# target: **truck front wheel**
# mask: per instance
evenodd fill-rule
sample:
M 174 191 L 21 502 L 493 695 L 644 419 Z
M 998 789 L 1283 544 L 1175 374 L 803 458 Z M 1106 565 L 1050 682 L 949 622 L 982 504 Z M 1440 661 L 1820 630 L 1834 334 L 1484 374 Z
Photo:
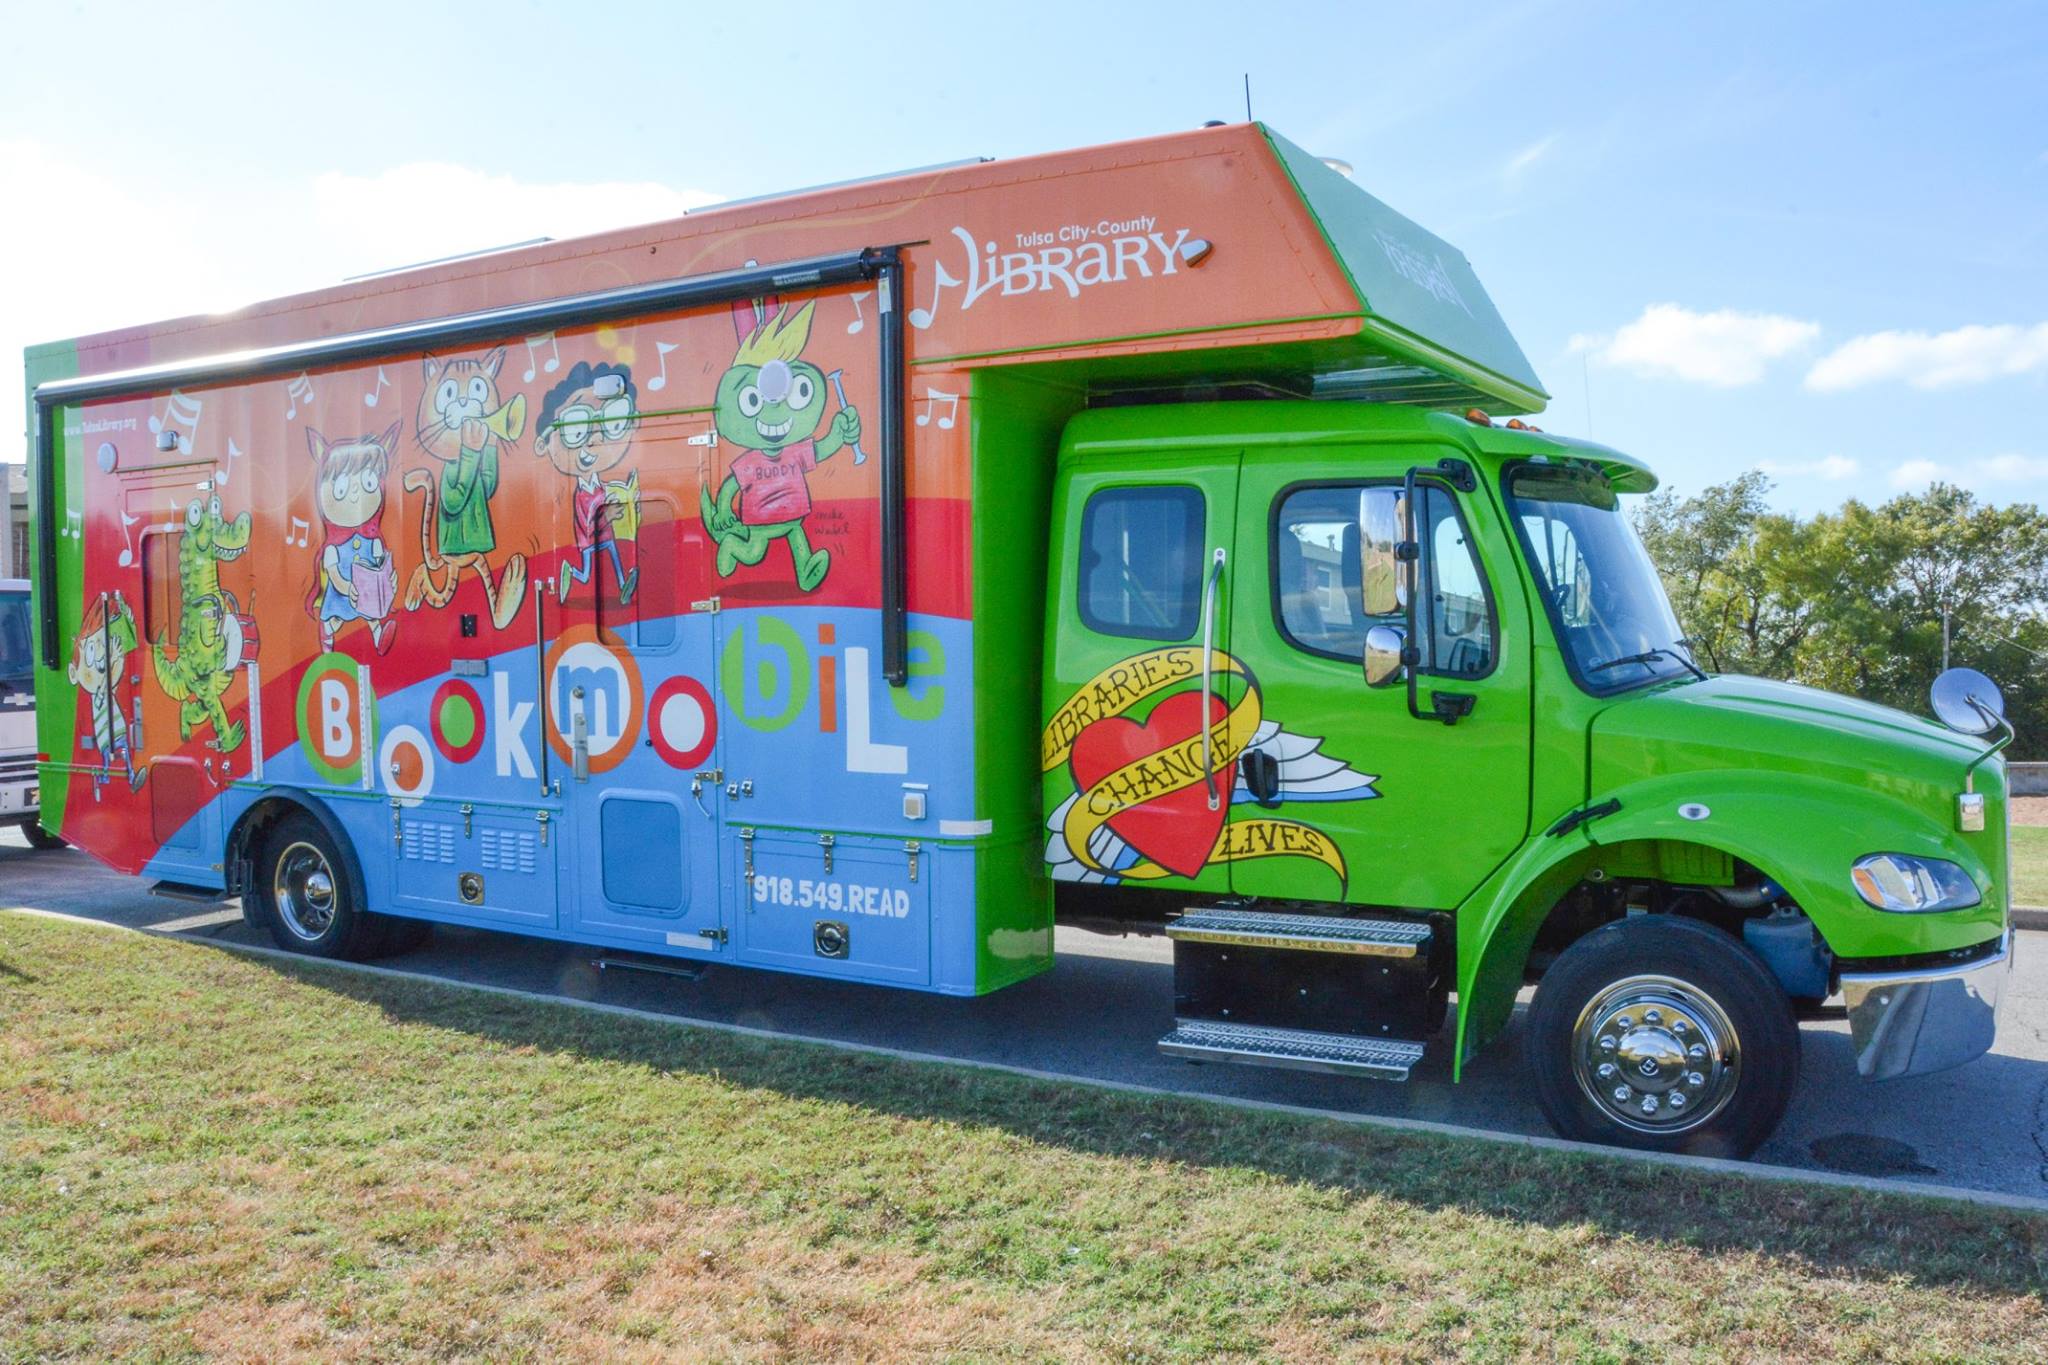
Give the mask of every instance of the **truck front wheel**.
M 1709 925 L 1668 916 L 1634 918 L 1605 925 L 1570 946 L 1543 977 L 1530 1015 L 1529 1046 L 1538 1099 L 1552 1125 L 1567 1138 L 1647 1149 L 1729 1157 L 1746 1157 L 1775 1131 L 1790 1101 L 1798 1074 L 1799 1036 L 1789 1003 L 1764 964 L 1746 946 Z
M 21 825 L 22 832 L 30 845 L 39 850 L 53 850 L 67 847 L 67 842 L 63 837 L 44 828 L 37 819 L 32 818 Z
M 276 823 L 264 836 L 254 896 L 256 914 L 251 918 L 267 927 L 276 943 L 285 950 L 321 957 L 362 960 L 413 947 L 424 937 L 425 924 L 372 913 L 358 902 L 340 850 L 325 828 L 310 815 L 295 812 Z

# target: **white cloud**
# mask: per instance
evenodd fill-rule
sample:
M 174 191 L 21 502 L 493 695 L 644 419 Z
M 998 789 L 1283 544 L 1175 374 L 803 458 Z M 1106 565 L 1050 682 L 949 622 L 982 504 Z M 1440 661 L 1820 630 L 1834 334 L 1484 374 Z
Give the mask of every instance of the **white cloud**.
M 1919 389 L 1933 390 L 2035 372 L 2048 372 L 2048 322 L 2029 327 L 2016 325 L 1969 325 L 1943 332 L 1885 331 L 1859 336 L 1841 344 L 1815 364 L 1804 380 L 1808 389 L 1825 392 L 1841 391 L 1877 383 L 1902 380 Z
M 36 187 L 38 212 L 0 216 L 0 351 L 14 366 L 28 344 L 238 306 L 257 299 L 336 284 L 346 277 L 539 236 L 564 237 L 678 215 L 717 197 L 646 182 L 536 183 L 456 165 L 415 162 L 372 175 L 321 174 L 278 181 L 194 185 L 159 183 L 146 172 L 89 167 L 34 139 L 0 137 L 0 184 Z M 25 422 L 21 385 L 0 383 L 0 462 L 23 459 Z
M 1779 315 L 1720 310 L 1700 313 L 1675 304 L 1655 304 L 1611 335 L 1578 335 L 1570 341 L 1572 351 L 1589 351 L 1602 363 L 1651 377 L 1673 378 L 1719 387 L 1734 387 L 1758 382 L 1770 363 L 1804 349 L 1819 334 L 1819 324 Z
M 1899 489 L 1919 489 L 1936 480 L 1976 490 L 1992 487 L 2039 481 L 2048 494 L 2048 458 L 2008 452 L 1980 458 L 1939 462 L 1924 458 L 1903 462 L 1892 471 L 1889 481 Z
M 1512 188 L 1521 180 L 1524 174 L 1549 155 L 1558 141 L 1558 134 L 1551 133 L 1525 146 L 1507 161 L 1502 170 L 1502 180 L 1505 186 Z
M 1931 460 L 1917 459 L 1902 463 L 1893 470 L 1890 483 L 1899 488 L 1918 487 L 1941 479 L 1943 472 L 1942 467 Z
M 1768 474 L 1779 477 L 1804 478 L 1816 478 L 1827 481 L 1843 481 L 1856 476 L 1862 468 L 1857 460 L 1837 454 L 1831 454 L 1814 460 L 1798 461 L 1759 460 L 1758 468 Z

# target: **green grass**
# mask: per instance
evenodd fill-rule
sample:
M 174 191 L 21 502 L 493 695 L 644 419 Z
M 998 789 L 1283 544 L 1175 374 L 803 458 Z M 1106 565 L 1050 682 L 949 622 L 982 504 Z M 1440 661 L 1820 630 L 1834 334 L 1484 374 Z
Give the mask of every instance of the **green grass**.
M 530 1358 L 683 1355 L 695 1358 L 1528 1358 L 1989 1357 L 2048 1353 L 2048 1219 L 1885 1195 L 1761 1182 L 1112 1092 L 709 1032 L 330 968 L 250 959 L 203 946 L 0 913 L 0 1357 Z
M 2031 907 L 2048 907 L 2048 827 L 2034 826 L 2015 826 L 2010 829 L 2012 862 L 2013 904 Z

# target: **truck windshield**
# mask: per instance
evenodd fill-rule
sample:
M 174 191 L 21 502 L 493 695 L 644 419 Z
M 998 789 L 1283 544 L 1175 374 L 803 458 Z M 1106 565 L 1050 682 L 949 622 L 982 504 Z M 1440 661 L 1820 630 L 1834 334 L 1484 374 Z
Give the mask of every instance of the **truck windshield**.
M 1507 481 L 1512 514 L 1560 643 L 1582 688 L 1597 694 L 1697 673 L 1652 563 L 1619 507 L 1619 498 L 1606 478 L 1587 469 L 1531 464 L 1514 470 Z
M 0 593 L 0 683 L 14 682 L 31 676 L 33 669 L 29 614 L 29 596 L 19 592 Z

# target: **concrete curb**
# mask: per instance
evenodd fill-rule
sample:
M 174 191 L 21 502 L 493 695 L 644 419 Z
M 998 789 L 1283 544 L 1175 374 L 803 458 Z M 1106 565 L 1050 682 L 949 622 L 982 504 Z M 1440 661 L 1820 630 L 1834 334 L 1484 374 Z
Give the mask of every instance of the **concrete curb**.
M 1952 1202 L 2033 1214 L 2048 1214 L 2047 1198 L 1734 1160 L 1635 1151 L 1544 1136 L 1508 1133 L 1434 1121 L 1360 1114 L 1242 1098 L 1196 1094 L 1143 1085 L 735 1024 L 699 1019 L 488 984 L 460 981 L 377 965 L 313 958 L 277 949 L 119 925 L 82 916 L 28 907 L 5 907 L 7 912 L 118 932 L 177 938 L 252 958 L 284 961 L 303 967 L 420 983 L 673 1026 L 775 1041 L 800 1043 L 918 1063 L 965 1067 L 1037 1080 L 1249 1111 L 1323 1120 L 1406 1133 L 1423 1133 L 1575 1155 L 1590 1158 L 1728 1175 L 1779 1183 L 1802 1184 Z
M 2048 908 L 2015 906 L 2010 908 L 2010 919 L 2013 927 L 2026 930 L 2048 930 Z

